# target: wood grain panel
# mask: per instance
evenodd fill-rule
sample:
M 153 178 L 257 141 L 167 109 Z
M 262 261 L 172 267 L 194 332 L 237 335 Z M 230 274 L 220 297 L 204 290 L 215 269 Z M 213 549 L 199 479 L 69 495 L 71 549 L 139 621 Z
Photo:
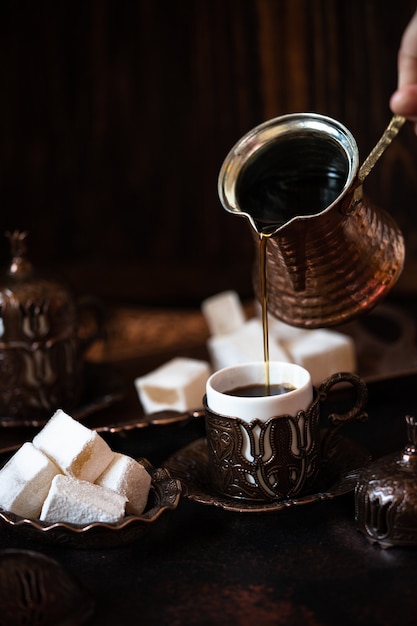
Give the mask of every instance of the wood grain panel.
M 402 32 L 416 4 L 405 0 L 393 7 L 375 0 L 186 0 L 177 3 L 157 0 L 20 3 L 4 0 L 0 25 L 1 116 L 0 161 L 0 261 L 5 264 L 9 254 L 1 233 L 10 228 L 28 228 L 33 259 L 39 266 L 55 267 L 69 276 L 80 291 L 89 291 L 106 298 L 153 304 L 196 304 L 204 297 L 225 288 L 235 288 L 244 296 L 251 296 L 252 240 L 246 222 L 225 214 L 217 198 L 217 176 L 223 158 L 237 139 L 251 127 L 273 116 L 296 111 L 312 110 L 336 117 L 352 130 L 364 159 L 390 118 L 388 100 L 396 82 L 396 56 Z M 393 210 L 407 232 L 410 268 L 417 257 L 417 227 L 414 208 L 417 199 L 416 140 L 410 129 L 405 129 L 366 184 L 375 201 Z M 411 273 L 404 273 L 403 289 L 412 289 Z

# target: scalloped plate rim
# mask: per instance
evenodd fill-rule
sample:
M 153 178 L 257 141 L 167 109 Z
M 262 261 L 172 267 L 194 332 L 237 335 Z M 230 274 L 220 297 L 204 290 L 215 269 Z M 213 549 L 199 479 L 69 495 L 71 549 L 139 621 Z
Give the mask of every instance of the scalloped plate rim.
M 67 522 L 55 522 L 51 524 L 35 518 L 28 518 L 0 508 L 0 522 L 18 530 L 39 532 L 39 536 L 45 537 L 59 531 L 73 537 L 80 537 L 98 531 L 106 531 L 109 535 L 115 535 L 120 531 L 133 527 L 143 527 L 157 520 L 166 510 L 173 510 L 178 506 L 182 492 L 181 482 L 169 472 L 168 468 L 154 468 L 145 458 L 136 459 L 142 462 L 147 470 L 151 473 L 153 490 L 157 493 L 155 486 L 163 486 L 168 483 L 176 487 L 172 490 L 174 498 L 170 501 L 158 501 L 141 515 L 128 514 L 119 522 L 114 524 L 102 522 L 93 522 L 84 525 L 80 525 Z M 106 543 L 105 539 L 102 543 Z

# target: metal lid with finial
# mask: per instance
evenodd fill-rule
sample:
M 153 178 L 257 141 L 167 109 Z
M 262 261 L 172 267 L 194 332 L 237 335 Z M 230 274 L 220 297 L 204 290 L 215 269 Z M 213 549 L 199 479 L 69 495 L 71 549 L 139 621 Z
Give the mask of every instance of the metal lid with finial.
M 11 258 L 10 264 L 0 278 L 0 313 L 1 325 L 0 342 L 9 342 L 13 341 L 34 342 L 50 341 L 56 338 L 62 338 L 73 334 L 76 322 L 76 308 L 73 296 L 70 290 L 64 282 L 46 274 L 35 271 L 28 257 L 28 248 L 27 244 L 28 232 L 15 231 L 7 232 L 5 237 L 9 238 Z

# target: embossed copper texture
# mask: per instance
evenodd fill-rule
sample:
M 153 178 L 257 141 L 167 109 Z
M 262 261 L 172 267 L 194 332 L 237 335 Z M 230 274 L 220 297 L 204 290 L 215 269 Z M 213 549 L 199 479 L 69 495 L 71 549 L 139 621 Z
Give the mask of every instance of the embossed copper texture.
M 320 439 L 319 425 L 320 405 L 325 402 L 330 388 L 339 383 L 351 383 L 356 394 L 352 409 L 342 414 L 333 414 L 329 416 L 330 422 L 339 427 L 346 422 L 367 417 L 363 410 L 367 400 L 367 391 L 365 383 L 356 375 L 348 373 L 337 373 L 323 381 L 315 395 L 315 398 L 307 411 L 299 411 L 295 416 L 283 415 L 273 417 L 265 422 L 255 418 L 249 423 L 237 417 L 220 415 L 210 410 L 204 397 L 207 443 L 211 482 L 218 493 L 234 498 L 257 501 L 280 500 L 293 497 L 311 490 L 320 468 L 322 443 Z M 330 437 L 337 431 L 336 427 L 326 436 Z
M 27 233 L 17 231 L 8 234 L 11 246 L 11 264 L 0 276 L 0 414 L 3 420 L 18 424 L 32 421 L 36 423 L 50 416 L 56 408 L 71 410 L 76 406 L 80 398 L 83 384 L 83 352 L 95 336 L 95 332 L 82 339 L 79 333 L 79 315 L 81 307 L 64 281 L 54 276 L 36 271 L 29 260 L 27 250 Z M 89 310 L 96 316 L 98 309 L 85 299 L 82 307 Z
M 336 120 L 316 114 L 295 114 L 272 119 L 258 126 L 244 136 L 227 155 L 219 175 L 219 196 L 224 208 L 235 215 L 246 217 L 251 225 L 257 252 L 253 275 L 255 293 L 260 299 L 259 236 L 268 236 L 266 264 L 268 310 L 276 317 L 291 325 L 308 328 L 336 325 L 353 319 L 376 305 L 395 284 L 403 268 L 405 251 L 403 236 L 395 220 L 364 197 L 362 184 L 358 184 L 358 149 L 352 134 Z
M 370 453 L 355 440 L 337 434 L 327 439 L 325 430 L 321 434 L 322 445 L 320 452 L 322 461 L 317 480 L 309 491 L 294 497 L 281 500 L 271 500 L 265 501 L 242 499 L 219 494 L 213 486 L 210 477 L 210 465 L 206 438 L 197 439 L 180 450 L 170 457 L 166 464 L 172 475 L 181 480 L 183 496 L 199 503 L 219 507 L 225 510 L 242 513 L 257 513 L 282 511 L 292 507 L 298 507 L 333 498 L 354 491 L 360 471 L 370 460 Z
M 361 472 L 355 491 L 355 516 L 359 531 L 364 533 L 371 543 L 378 543 L 381 547 L 386 548 L 397 546 L 417 546 L 417 421 L 415 417 L 407 416 L 408 443 L 402 451 L 385 456 L 369 465 Z
M 28 550 L 9 549 L 0 551 L 0 590 L 1 624 L 37 624 L 41 626 L 66 626 L 70 625 L 79 626 L 89 622 L 94 612 L 95 605 L 94 601 L 76 578 L 57 561 L 39 552 Z
M 266 422 L 256 419 L 248 423 L 238 418 L 231 419 L 214 413 L 205 404 L 206 414 L 206 427 L 211 478 L 218 492 L 236 498 L 255 500 L 281 499 L 295 496 L 304 488 L 308 489 L 314 482 L 317 475 L 319 464 L 318 415 L 318 403 L 317 398 L 307 412 L 301 411 L 295 416 L 285 415 L 275 417 Z M 245 439 L 249 439 L 250 455 L 249 460 L 243 453 Z

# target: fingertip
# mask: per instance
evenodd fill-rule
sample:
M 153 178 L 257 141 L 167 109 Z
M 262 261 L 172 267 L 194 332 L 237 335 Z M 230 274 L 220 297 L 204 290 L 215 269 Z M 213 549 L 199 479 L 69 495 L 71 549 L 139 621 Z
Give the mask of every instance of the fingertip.
M 411 85 L 399 89 L 392 94 L 389 104 L 391 109 L 394 114 L 401 115 L 412 121 L 417 121 L 417 85 Z
M 395 91 L 391 96 L 389 102 L 391 110 L 395 113 L 397 112 L 397 107 L 401 108 L 402 106 L 403 96 L 402 92 L 398 91 Z

